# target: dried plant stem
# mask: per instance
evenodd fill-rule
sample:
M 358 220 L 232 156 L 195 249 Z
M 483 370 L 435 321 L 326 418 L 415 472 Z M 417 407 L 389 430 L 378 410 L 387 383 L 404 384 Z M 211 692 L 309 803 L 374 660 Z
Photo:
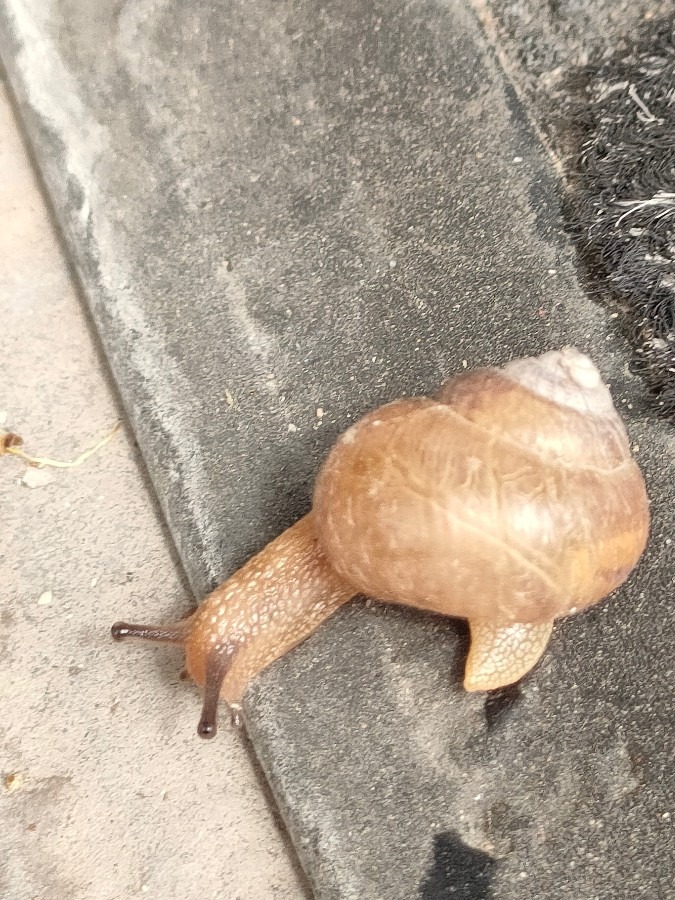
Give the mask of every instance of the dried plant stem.
M 79 466 L 110 442 L 122 426 L 119 421 L 104 437 L 93 446 L 85 450 L 74 459 L 69 461 L 58 460 L 47 457 L 39 457 L 31 456 L 20 448 L 21 439 L 17 436 L 11 435 L 14 440 L 7 441 L 2 448 L 2 453 L 15 456 L 35 467 L 71 468 Z

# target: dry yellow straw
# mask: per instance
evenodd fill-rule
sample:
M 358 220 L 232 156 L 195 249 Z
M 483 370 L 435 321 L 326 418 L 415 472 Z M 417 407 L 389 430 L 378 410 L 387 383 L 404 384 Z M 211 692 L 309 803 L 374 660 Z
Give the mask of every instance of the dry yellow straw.
M 20 458 L 32 466 L 39 467 L 70 468 L 79 466 L 110 442 L 121 427 L 121 423 L 117 422 L 111 431 L 93 446 L 85 450 L 74 459 L 69 461 L 64 461 L 43 457 L 32 457 L 20 448 L 23 443 L 22 438 L 16 434 L 8 433 L 0 434 L 0 455 L 7 454 Z

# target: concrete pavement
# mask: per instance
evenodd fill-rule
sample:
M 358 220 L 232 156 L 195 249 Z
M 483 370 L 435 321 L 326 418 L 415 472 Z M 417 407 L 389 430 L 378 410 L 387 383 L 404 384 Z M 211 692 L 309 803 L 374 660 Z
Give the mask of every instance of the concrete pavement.
M 136 897 L 245 900 L 302 900 L 307 894 L 243 735 L 224 729 L 217 744 L 196 740 L 192 729 L 176 728 L 177 702 L 188 721 L 198 701 L 196 689 L 183 685 L 177 690 L 180 661 L 175 653 L 120 653 L 110 640 L 109 625 L 119 615 L 179 615 L 193 603 L 128 429 L 124 428 L 106 447 L 77 469 L 30 469 L 39 485 L 26 487 L 27 466 L 16 458 L 0 457 L 0 895 L 5 900 L 119 900 Z M 68 460 L 92 444 L 124 416 L 49 217 L 3 88 L 0 92 L 0 288 L 0 427 L 23 435 L 26 452 Z

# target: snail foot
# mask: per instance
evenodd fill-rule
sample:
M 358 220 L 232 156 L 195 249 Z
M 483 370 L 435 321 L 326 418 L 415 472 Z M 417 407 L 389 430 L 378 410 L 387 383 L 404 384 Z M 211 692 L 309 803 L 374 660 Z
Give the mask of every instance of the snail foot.
M 471 642 L 465 670 L 464 686 L 467 691 L 488 691 L 507 686 L 517 681 L 530 671 L 539 660 L 547 646 L 553 626 L 553 621 L 541 623 L 510 623 L 501 625 L 482 621 L 469 621 Z

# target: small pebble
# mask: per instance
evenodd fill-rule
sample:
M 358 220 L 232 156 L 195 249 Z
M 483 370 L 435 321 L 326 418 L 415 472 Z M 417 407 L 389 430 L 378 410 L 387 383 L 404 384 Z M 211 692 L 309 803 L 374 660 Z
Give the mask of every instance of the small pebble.
M 44 469 L 30 467 L 25 472 L 21 480 L 21 484 L 29 488 L 37 488 L 45 486 L 53 481 L 53 477 L 51 473 Z
M 45 591 L 38 597 L 37 604 L 41 606 L 46 606 L 51 604 L 53 599 L 53 595 L 51 591 Z

